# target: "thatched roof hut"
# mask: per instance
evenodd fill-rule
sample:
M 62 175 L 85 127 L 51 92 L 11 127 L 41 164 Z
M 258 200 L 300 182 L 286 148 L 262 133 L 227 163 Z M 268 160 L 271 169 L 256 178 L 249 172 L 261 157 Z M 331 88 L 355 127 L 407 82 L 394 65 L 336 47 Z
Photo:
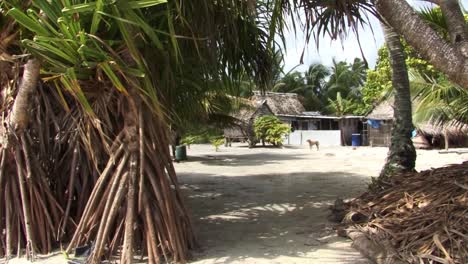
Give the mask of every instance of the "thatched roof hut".
M 224 136 L 228 141 L 234 139 L 245 140 L 249 139 L 252 141 L 254 136 L 253 125 L 257 117 L 267 115 L 275 115 L 281 120 L 286 123 L 290 123 L 292 118 L 296 118 L 298 116 L 303 116 L 304 108 L 298 97 L 298 95 L 293 93 L 284 93 L 266 92 L 262 93 L 258 91 L 254 91 L 254 95 L 249 99 L 241 99 L 242 107 L 236 112 L 231 115 L 238 120 L 235 126 L 224 129 Z
M 255 120 L 258 116 L 273 115 L 273 113 L 271 109 L 265 100 L 261 101 L 255 100 L 241 99 L 241 106 L 238 111 L 231 114 L 237 121 L 234 126 L 230 127 L 224 129 L 224 134 L 225 138 L 232 139 L 240 139 L 245 140 L 250 138 L 253 134 L 253 124 Z
M 279 116 L 277 117 L 284 116 L 293 116 L 302 115 L 305 111 L 304 107 L 300 101 L 298 95 L 294 93 L 284 93 L 268 92 L 262 93 L 258 91 L 254 91 L 254 95 L 252 98 L 253 101 L 260 102 L 265 102 L 270 108 L 274 115 Z
M 386 100 L 376 106 L 367 116 L 368 119 L 379 120 L 393 120 L 394 116 L 394 112 L 393 101 L 387 100 Z
M 417 125 L 415 126 L 420 130 L 426 135 L 436 136 L 437 135 L 442 135 L 447 132 L 449 135 L 454 136 L 466 136 L 468 133 L 468 125 L 466 124 L 461 124 L 457 122 L 453 121 L 446 124 L 439 126 L 429 123 L 425 123 Z
M 468 124 L 461 124 L 455 121 L 451 121 L 442 125 L 436 125 L 429 122 L 414 124 L 419 133 L 418 136 L 423 136 L 430 139 L 448 137 L 458 145 L 464 145 L 468 136 Z M 370 120 L 378 120 L 383 122 L 383 124 L 388 124 L 393 121 L 394 112 L 393 99 L 389 99 L 376 106 L 367 117 Z M 390 137 L 391 130 L 387 127 L 378 131 L 386 138 Z M 426 142 L 417 136 L 416 144 L 422 143 L 419 145 L 426 147 Z M 369 132 L 377 136 L 376 130 L 371 128 Z M 426 140 L 427 142 L 431 141 L 432 145 L 441 145 L 431 140 Z M 413 102 L 413 110 L 416 108 Z

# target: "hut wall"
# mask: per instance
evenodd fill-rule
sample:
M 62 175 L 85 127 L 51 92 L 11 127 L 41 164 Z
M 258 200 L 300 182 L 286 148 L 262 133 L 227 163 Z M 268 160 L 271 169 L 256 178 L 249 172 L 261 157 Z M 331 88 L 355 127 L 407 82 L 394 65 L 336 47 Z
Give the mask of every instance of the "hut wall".
M 340 120 L 341 130 L 343 134 L 344 145 L 348 145 L 347 146 L 351 145 L 352 138 L 352 134 L 359 133 L 360 133 L 359 127 L 361 122 L 360 119 L 354 118 L 347 118 L 349 119 L 344 119 Z
M 234 127 L 225 128 L 224 131 L 224 136 L 225 138 L 234 139 L 241 139 L 245 138 L 245 135 L 241 127 L 239 126 L 232 126 Z
M 320 146 L 341 146 L 341 132 L 338 130 L 297 130 L 287 135 L 282 142 L 287 145 L 308 145 L 307 140 L 309 139 L 320 142 Z
M 373 128 L 372 126 L 368 126 L 368 137 L 369 145 L 372 146 L 378 146 L 389 147 L 391 142 L 391 137 L 392 121 L 390 120 L 382 120 L 379 128 Z
M 255 111 L 250 112 L 249 114 L 245 115 L 240 118 L 238 116 L 239 122 L 235 126 L 224 129 L 224 136 L 227 140 L 231 140 L 235 139 L 243 141 L 254 137 L 254 131 L 253 126 L 256 119 L 261 116 L 269 115 L 273 115 L 273 114 L 267 104 L 264 103 L 257 107 Z

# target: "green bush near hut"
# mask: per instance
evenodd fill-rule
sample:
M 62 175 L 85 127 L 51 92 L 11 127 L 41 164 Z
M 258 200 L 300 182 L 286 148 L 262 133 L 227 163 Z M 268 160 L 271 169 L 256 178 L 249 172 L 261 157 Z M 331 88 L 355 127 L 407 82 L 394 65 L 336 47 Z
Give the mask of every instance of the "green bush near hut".
M 269 143 L 275 146 L 282 146 L 283 137 L 291 132 L 289 125 L 283 124 L 276 116 L 268 115 L 267 116 L 263 116 L 256 119 L 254 123 L 254 131 L 257 138 L 262 141 L 263 145 L 265 145 L 265 143 Z

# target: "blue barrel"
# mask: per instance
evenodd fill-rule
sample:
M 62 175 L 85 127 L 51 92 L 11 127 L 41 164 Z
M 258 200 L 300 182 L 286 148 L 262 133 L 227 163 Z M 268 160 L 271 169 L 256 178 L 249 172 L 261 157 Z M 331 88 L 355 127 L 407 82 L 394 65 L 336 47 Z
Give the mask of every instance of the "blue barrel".
M 187 156 L 186 147 L 185 145 L 178 145 L 180 146 L 176 146 L 175 155 L 175 159 L 176 161 L 187 160 Z
M 352 146 L 361 146 L 361 134 L 352 134 Z

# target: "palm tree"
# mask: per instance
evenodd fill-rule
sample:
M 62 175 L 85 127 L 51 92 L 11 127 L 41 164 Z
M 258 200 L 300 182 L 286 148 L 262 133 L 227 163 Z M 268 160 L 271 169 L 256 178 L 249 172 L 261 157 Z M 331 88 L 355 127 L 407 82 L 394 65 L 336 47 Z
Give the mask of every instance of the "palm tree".
M 445 78 L 441 77 L 437 79 L 429 79 L 416 72 L 411 72 L 411 85 L 413 97 L 417 101 L 417 105 L 413 115 L 414 120 L 416 124 L 431 123 L 440 127 L 445 131 L 449 126 L 462 128 L 464 125 L 468 124 L 468 107 L 466 103 L 468 99 L 468 91 L 458 86 L 453 84 Z M 446 150 L 448 147 L 448 138 L 446 138 Z
M 330 74 L 330 70 L 324 65 L 320 63 L 314 63 L 309 66 L 309 67 L 306 73 L 305 74 L 306 84 L 313 87 L 313 92 L 318 96 L 322 95 L 325 88 L 326 83 L 326 79 Z
M 384 182 L 386 177 L 398 172 L 413 171 L 415 167 L 416 156 L 416 152 L 411 139 L 411 134 L 414 128 L 412 121 L 412 112 L 410 88 L 407 68 L 405 60 L 405 53 L 399 35 L 388 25 L 381 23 L 384 30 L 385 39 L 388 49 L 390 58 L 390 62 L 392 70 L 392 85 L 395 92 L 394 101 L 394 119 L 392 131 L 391 143 L 385 164 L 380 174 L 379 180 Z
M 360 89 L 364 83 L 366 76 L 366 67 L 363 61 L 357 58 L 350 64 L 344 61 L 338 62 L 335 60 L 333 60 L 333 64 L 331 68 L 331 74 L 329 79 L 326 85 L 326 91 L 329 98 L 335 99 L 338 92 L 340 92 L 343 97 L 356 99 L 361 96 Z
M 321 88 L 317 86 L 317 82 L 319 86 L 321 80 L 317 79 L 314 80 L 314 78 L 319 78 L 322 73 L 309 71 L 304 73 L 304 74 L 298 71 L 294 71 L 285 75 L 273 88 L 273 91 L 280 92 L 296 93 L 296 94 L 300 95 L 301 100 L 304 107 L 307 111 L 319 111 L 323 110 L 323 96 L 320 92 Z M 319 74 L 315 76 L 312 74 Z M 309 72 L 312 75 L 308 75 Z
M 327 108 L 328 112 L 332 113 L 338 117 L 340 117 L 338 123 L 340 131 L 341 139 L 341 143 L 342 145 L 346 145 L 346 141 L 344 136 L 343 125 L 343 118 L 345 115 L 350 113 L 351 109 L 351 101 L 347 100 L 342 97 L 340 92 L 337 92 L 335 101 L 329 98 L 328 99 L 329 103 Z
M 449 143 L 447 130 L 449 126 L 456 127 L 462 127 L 468 123 L 468 108 L 465 103 L 468 99 L 468 91 L 457 85 L 450 82 L 444 74 L 438 72 L 432 75 L 428 75 L 423 72 L 415 71 L 411 71 L 411 81 L 412 95 L 417 102 L 417 106 L 414 112 L 413 117 L 416 124 L 432 123 L 442 128 L 444 132 L 445 144 L 445 148 L 448 149 Z M 440 8 L 428 8 L 420 11 L 420 16 L 429 23 L 431 27 L 439 33 L 444 39 L 449 40 L 449 27 L 446 19 Z
M 3 107 L 4 115 L 15 117 L 17 105 L 28 105 L 25 112 L 30 114 L 27 130 L 20 126 L 19 143 L 10 151 L 9 146 L 2 145 L 2 171 L 13 171 L 18 177 L 2 177 L 0 193 L 3 197 L 10 197 L 14 206 L 1 204 L 0 213 L 4 217 L 0 227 L 8 233 L 0 245 L 0 254 L 9 256 L 27 246 L 28 256 L 38 252 L 50 252 L 55 236 L 68 243 L 67 253 L 75 246 L 93 241 L 90 263 L 100 263 L 102 257 L 114 254 L 121 248 L 121 263 L 131 263 L 134 252 L 147 253 L 151 264 L 162 258 L 185 262 L 189 250 L 195 243 L 189 217 L 181 196 L 168 148 L 168 124 L 190 112 L 195 116 L 213 113 L 224 85 L 219 85 L 226 79 L 238 80 L 242 72 L 261 84 L 266 82 L 272 55 L 267 46 L 268 41 L 267 32 L 260 22 L 251 16 L 251 8 L 245 4 L 228 1 L 205 1 L 203 5 L 189 1 L 167 1 L 162 0 L 140 1 L 34 1 L 26 13 L 18 0 L 2 1 L 2 12 L 22 30 L 20 45 L 14 48 L 20 56 L 22 50 L 38 59 L 24 70 L 22 78 L 37 86 L 30 73 L 39 59 L 41 63 L 42 81 L 32 99 L 24 86 L 29 82 L 23 81 L 17 92 L 11 95 L 15 104 Z M 37 108 L 34 103 L 23 104 L 22 98 L 38 101 Z M 28 225 L 32 217 L 42 224 Z M 2 86 L 2 92 L 16 88 Z M 33 142 L 39 142 L 36 147 L 31 147 Z M 14 194 L 22 192 L 21 199 Z
M 468 40 L 468 30 L 464 24 L 464 18 L 459 1 L 455 0 L 440 1 L 432 0 L 427 1 L 440 6 L 443 14 L 451 20 L 446 24 L 450 25 L 450 42 L 445 41 L 441 36 L 417 15 L 415 11 L 406 0 L 380 0 L 370 1 L 364 0 L 342 1 L 317 1 L 312 3 L 308 0 L 280 0 L 275 2 L 272 26 L 277 27 L 284 27 L 286 14 L 290 17 L 305 17 L 304 29 L 306 33 L 306 39 L 310 40 L 313 34 L 317 41 L 322 34 L 329 34 L 332 39 L 344 38 L 350 30 L 358 35 L 358 26 L 366 22 L 369 14 L 379 17 L 377 13 L 381 14 L 388 24 L 437 69 L 446 74 L 449 80 L 468 90 Z M 277 32 L 272 28 L 271 33 Z
M 437 69 L 444 73 L 453 82 L 468 90 L 468 30 L 466 26 L 464 16 L 459 1 L 454 0 L 442 1 L 428 1 L 440 6 L 442 13 L 448 19 L 447 22 L 449 29 L 450 42 L 447 42 L 439 33 L 423 20 L 405 0 L 376 0 L 375 5 L 376 9 L 393 28 L 414 48 Z
M 327 97 L 333 100 L 337 98 L 337 94 L 340 93 L 342 97 L 346 97 L 350 94 L 351 88 L 350 90 L 350 85 L 352 85 L 352 75 L 350 70 L 350 66 L 344 61 L 337 62 L 335 59 L 333 59 L 331 68 L 331 72 L 329 80 L 326 85 L 326 91 Z

